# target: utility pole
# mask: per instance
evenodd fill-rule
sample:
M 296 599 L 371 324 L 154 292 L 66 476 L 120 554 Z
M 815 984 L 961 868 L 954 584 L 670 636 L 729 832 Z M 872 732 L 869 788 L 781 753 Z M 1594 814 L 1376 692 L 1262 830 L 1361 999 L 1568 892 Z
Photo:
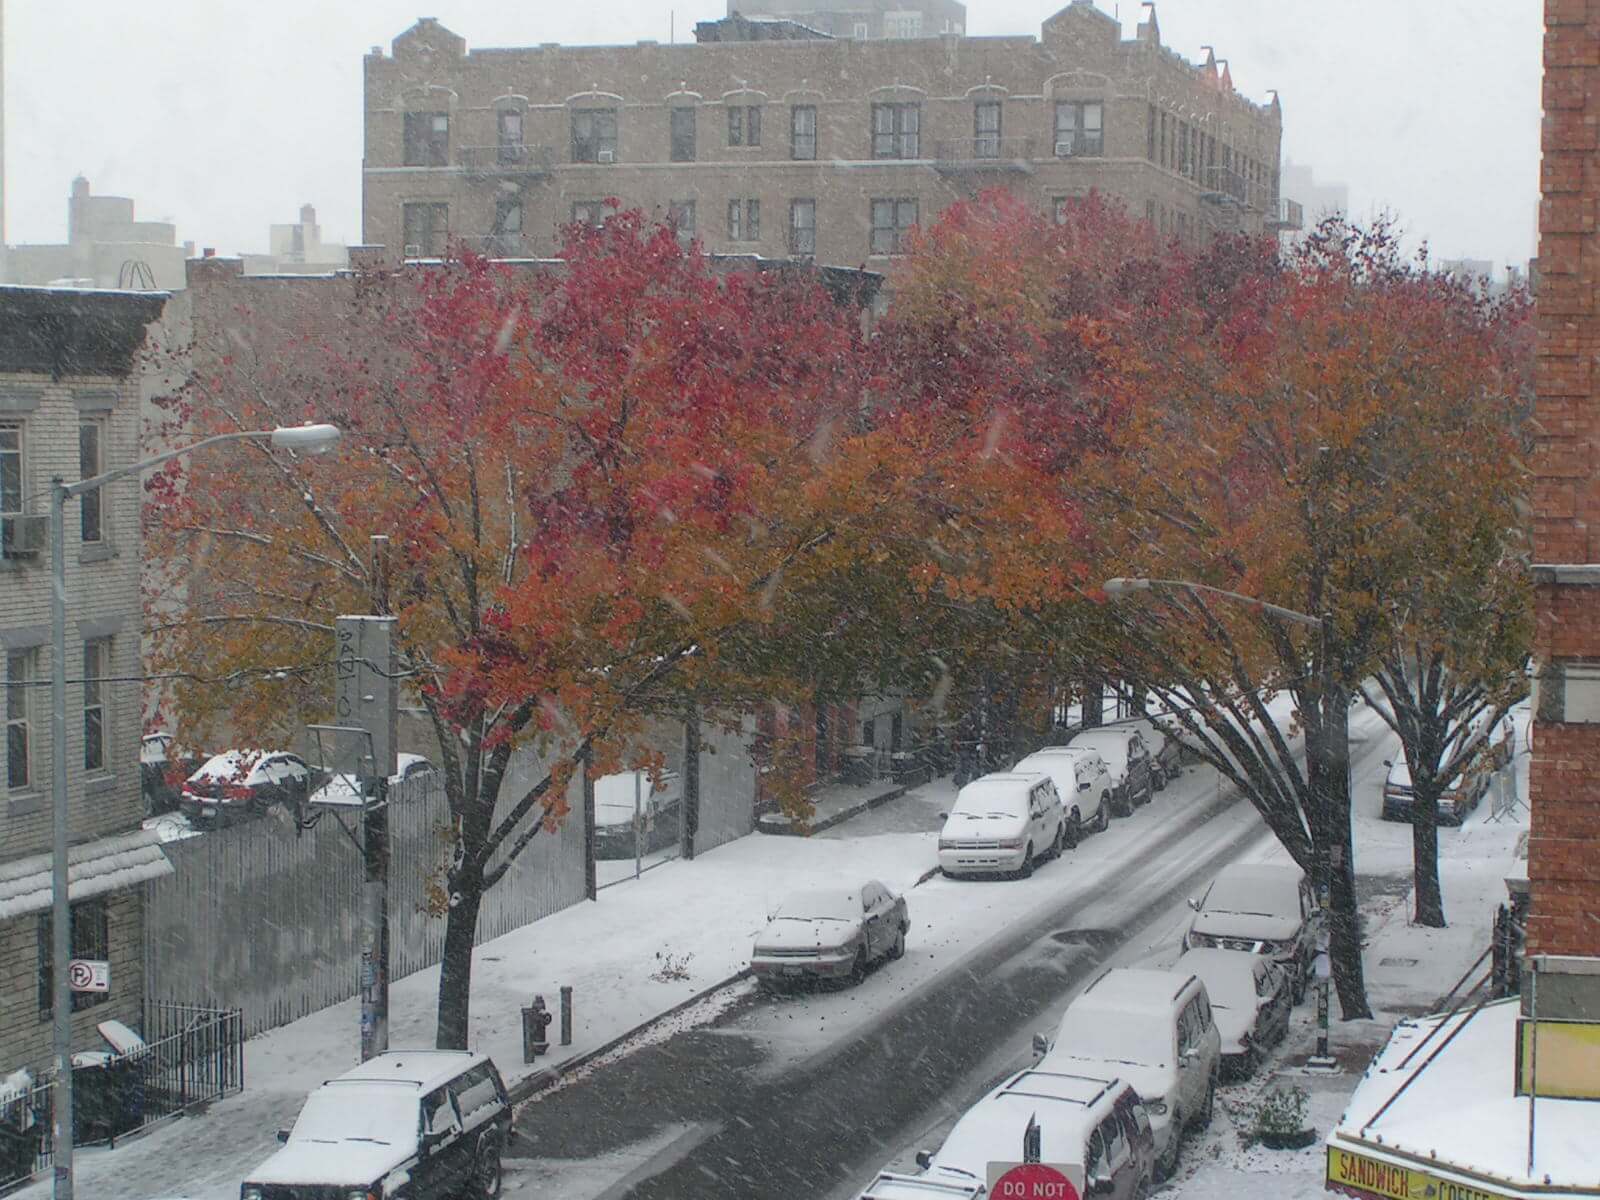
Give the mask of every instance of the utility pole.
M 596 857 L 596 820 L 594 790 L 594 782 L 590 769 L 592 761 L 592 750 L 586 745 L 580 753 L 578 766 L 580 770 L 583 824 L 585 879 L 585 895 L 588 900 L 596 900 L 598 891 Z
M 684 751 L 683 794 L 681 816 L 680 851 L 682 859 L 691 860 L 695 857 L 695 841 L 698 828 L 700 789 L 699 759 L 700 755 L 700 718 L 698 704 L 692 700 L 688 704 L 684 728 Z

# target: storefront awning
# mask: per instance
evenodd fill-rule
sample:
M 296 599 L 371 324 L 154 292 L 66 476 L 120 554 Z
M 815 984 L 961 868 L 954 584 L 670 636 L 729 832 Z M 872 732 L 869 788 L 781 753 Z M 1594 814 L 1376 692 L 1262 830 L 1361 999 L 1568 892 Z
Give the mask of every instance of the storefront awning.
M 152 879 L 175 873 L 161 849 L 155 832 L 141 830 L 76 845 L 69 849 L 69 898 L 74 902 L 128 888 Z M 0 863 L 0 921 L 46 911 L 51 905 L 51 855 L 46 853 Z

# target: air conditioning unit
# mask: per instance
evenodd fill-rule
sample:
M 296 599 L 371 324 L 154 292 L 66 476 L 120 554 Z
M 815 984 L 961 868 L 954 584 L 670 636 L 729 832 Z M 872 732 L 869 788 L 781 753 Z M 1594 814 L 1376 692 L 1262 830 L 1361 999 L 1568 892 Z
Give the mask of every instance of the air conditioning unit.
M 4 518 L 0 525 L 0 548 L 6 558 L 38 556 L 46 549 L 48 537 L 48 517 L 43 515 L 19 515 Z
M 405 244 L 404 251 L 403 257 L 407 258 L 418 258 L 422 257 L 422 249 L 420 244 Z
M 615 151 L 610 149 L 601 149 L 597 151 L 597 157 L 596 162 L 604 164 L 612 164 L 615 160 Z
M 1070 141 L 1057 141 L 1054 146 L 1054 153 L 1056 157 L 1069 157 L 1073 155 L 1074 144 Z

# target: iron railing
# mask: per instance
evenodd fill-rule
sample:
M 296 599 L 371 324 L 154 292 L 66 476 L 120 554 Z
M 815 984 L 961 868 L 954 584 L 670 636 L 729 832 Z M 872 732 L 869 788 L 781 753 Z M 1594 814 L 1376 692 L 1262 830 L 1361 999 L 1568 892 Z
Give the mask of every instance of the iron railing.
M 159 1121 L 241 1090 L 244 1082 L 243 1054 L 244 1024 L 241 1011 L 153 1001 L 145 1005 L 144 1046 L 124 1054 L 98 1054 L 74 1068 L 74 1142 L 79 1145 L 109 1143 Z M 0 1094 L 0 1195 L 52 1167 L 51 1118 L 55 1080 L 49 1078 Z
M 491 259 L 538 258 L 531 236 L 519 233 L 500 233 L 465 237 L 458 239 L 465 248 Z
M 1035 156 L 1034 139 L 1030 137 L 1002 137 L 997 134 L 979 134 L 971 137 L 938 140 L 934 144 L 936 165 L 943 167 L 955 166 L 969 168 L 1009 169 L 1018 164 L 1025 164 Z
M 1304 227 L 1303 207 L 1300 202 L 1286 198 L 1279 198 L 1275 203 L 1269 206 L 1266 224 L 1269 229 L 1284 231 L 1298 231 Z
M 1221 166 L 1207 166 L 1202 173 L 1202 185 L 1208 195 L 1213 196 L 1230 198 L 1242 205 L 1250 203 L 1250 181 L 1242 174 L 1230 168 Z
M 470 174 L 489 176 L 523 176 L 547 174 L 552 168 L 553 156 L 550 147 L 507 143 L 487 146 L 459 146 L 457 154 L 459 166 Z

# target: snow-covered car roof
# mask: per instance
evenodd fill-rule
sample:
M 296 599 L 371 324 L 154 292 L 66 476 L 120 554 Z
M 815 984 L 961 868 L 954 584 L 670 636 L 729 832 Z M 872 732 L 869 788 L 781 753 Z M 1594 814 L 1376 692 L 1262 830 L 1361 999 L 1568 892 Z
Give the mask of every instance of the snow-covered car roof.
M 324 805 L 345 804 L 356 806 L 361 802 L 359 782 L 355 776 L 344 773 L 337 773 L 328 778 L 327 782 L 312 795 L 311 803 Z M 390 779 L 390 784 L 399 782 L 410 769 L 420 764 L 432 767 L 431 762 L 422 755 L 411 753 L 398 753 L 396 757 L 397 771 Z
M 884 1171 L 861 1195 L 858 1200 L 973 1200 L 984 1195 L 985 1186 L 982 1180 L 941 1180 L 924 1175 L 916 1176 Z
M 236 749 L 221 752 L 213 755 L 187 778 L 191 781 L 200 781 L 210 779 L 244 779 L 264 757 L 273 752 L 262 750 L 240 750 Z
M 331 1085 L 361 1082 L 403 1082 L 425 1092 L 443 1084 L 477 1063 L 490 1061 L 486 1055 L 467 1051 L 441 1050 L 420 1048 L 389 1051 L 374 1057 L 330 1081 Z
M 1017 773 L 990 773 L 968 783 L 959 790 L 952 809 L 953 813 L 984 813 L 977 806 L 1001 804 L 1008 806 L 998 811 L 1025 812 L 1029 793 L 1039 778 L 1043 777 L 1043 772 Z
M 1387 777 L 1387 783 L 1392 786 L 1410 788 L 1412 784 L 1412 778 L 1408 762 L 1402 754 L 1391 761 Z M 1463 785 L 1464 777 L 1459 773 L 1451 782 L 1446 791 L 1452 791 L 1459 790 Z
M 1117 1081 L 1091 1076 L 1033 1068 L 1011 1077 L 978 1102 L 957 1122 L 933 1159 L 929 1174 L 938 1177 L 941 1170 L 955 1169 L 985 1178 L 989 1161 L 1006 1161 L 1018 1154 L 1029 1121 L 1038 1118 L 1044 1162 L 1082 1164 L 1084 1146 L 1094 1125 L 1104 1116 L 1104 1104 L 1115 1098 Z
M 802 890 L 789 894 L 779 906 L 774 919 L 815 920 L 860 920 L 862 915 L 862 885 L 857 886 Z
M 1213 1008 L 1239 1009 L 1254 1013 L 1258 1000 L 1255 988 L 1255 978 L 1259 972 L 1274 969 L 1271 960 L 1259 955 L 1227 949 L 1196 947 L 1187 951 L 1179 958 L 1176 969 L 1195 974 L 1205 983 L 1209 1001 Z
M 1299 888 L 1305 872 L 1293 864 L 1241 864 L 1235 863 L 1222 869 L 1204 896 L 1200 908 L 1206 912 L 1228 912 L 1265 916 L 1294 916 L 1297 920 L 1301 914 Z
M 1035 773 L 1047 775 L 1056 783 L 1060 792 L 1064 783 L 1070 791 L 1076 791 L 1076 763 L 1081 760 L 1078 756 L 1056 755 L 1035 753 L 1019 761 L 1014 768 L 1015 773 Z

